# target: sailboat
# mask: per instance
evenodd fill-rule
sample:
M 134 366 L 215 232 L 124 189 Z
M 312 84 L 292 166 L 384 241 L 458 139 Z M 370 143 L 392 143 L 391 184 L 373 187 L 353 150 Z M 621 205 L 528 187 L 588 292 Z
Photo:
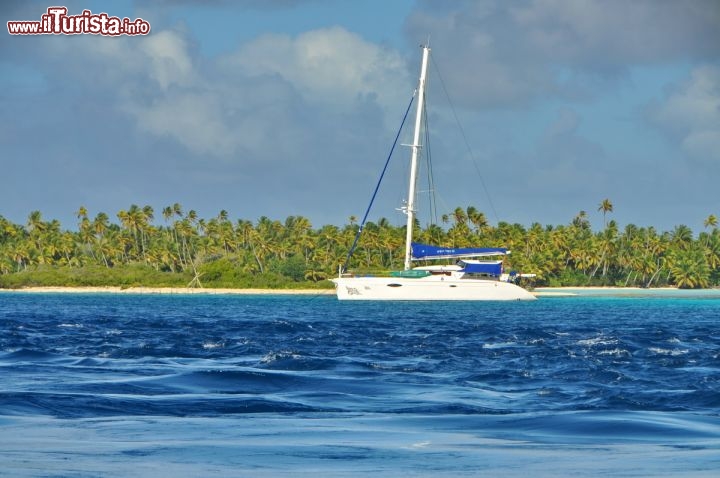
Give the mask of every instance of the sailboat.
M 423 44 L 419 83 L 416 92 L 417 98 L 413 142 L 411 148 L 410 175 L 406 207 L 401 208 L 407 217 L 404 270 L 392 272 L 386 276 L 361 276 L 349 273 L 341 267 L 338 278 L 332 279 L 339 300 L 412 300 L 435 301 L 463 300 L 467 301 L 492 300 L 535 300 L 536 296 L 514 283 L 518 276 L 504 272 L 502 257 L 511 252 L 503 248 L 452 248 L 413 243 L 413 228 L 416 212 L 416 189 L 419 152 L 421 148 L 420 135 L 423 112 L 428 60 L 430 48 Z M 454 264 L 438 264 L 413 267 L 413 261 L 429 261 L 434 260 L 455 260 Z M 357 236 L 362 232 L 362 224 Z

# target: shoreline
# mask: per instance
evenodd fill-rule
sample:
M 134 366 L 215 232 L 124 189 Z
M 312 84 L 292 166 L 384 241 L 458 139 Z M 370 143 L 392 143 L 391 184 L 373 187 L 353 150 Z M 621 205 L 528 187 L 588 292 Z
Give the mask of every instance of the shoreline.
M 646 293 L 650 291 L 664 292 L 680 290 L 674 287 L 645 288 L 637 287 L 603 286 L 561 286 L 557 287 L 538 287 L 530 292 L 537 297 L 571 297 L 583 295 L 583 292 L 588 293 L 605 293 L 619 295 L 636 295 Z
M 14 289 L 0 288 L 0 293 L 17 293 L 40 294 L 44 293 L 73 294 L 104 294 L 169 295 L 288 295 L 331 296 L 335 295 L 335 289 L 268 289 L 246 288 L 196 288 L 174 287 L 131 287 L 109 286 L 37 286 Z M 597 286 L 565 286 L 561 287 L 539 287 L 529 292 L 539 298 L 546 297 L 610 296 L 616 296 L 633 297 L 667 295 L 671 296 L 682 295 L 695 295 L 720 296 L 720 288 L 702 289 L 679 289 L 674 287 L 643 288 L 637 287 Z
M 654 287 L 650 288 L 634 287 L 600 286 L 590 286 L 586 287 L 578 286 L 565 286 L 561 287 L 539 287 L 532 291 L 536 297 L 617 297 L 621 298 L 646 297 L 685 298 L 695 297 L 708 298 L 716 298 L 720 297 L 720 288 L 716 287 L 704 289 L 682 289 L 675 287 Z
M 171 287 L 135 287 L 103 286 L 40 286 L 36 287 L 26 287 L 15 289 L 0 289 L 0 293 L 5 292 L 40 293 L 80 293 L 99 294 L 103 293 L 116 294 L 151 294 L 174 295 L 203 294 L 208 295 L 224 295 L 228 294 L 245 295 L 335 295 L 335 289 L 250 289 L 220 288 L 193 288 Z

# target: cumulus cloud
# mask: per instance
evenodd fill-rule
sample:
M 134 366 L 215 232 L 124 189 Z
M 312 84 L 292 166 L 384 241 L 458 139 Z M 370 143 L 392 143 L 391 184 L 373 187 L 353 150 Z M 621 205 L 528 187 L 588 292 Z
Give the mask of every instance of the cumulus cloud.
M 187 147 L 194 153 L 225 156 L 231 153 L 235 146 L 233 136 L 223 120 L 223 110 L 218 98 L 209 94 L 185 93 L 164 97 L 144 106 L 134 105 L 126 106 L 127 110 L 134 115 L 140 128 L 146 131 L 160 136 L 165 135 L 171 137 Z
M 408 79 L 406 65 L 398 53 L 366 41 L 359 36 L 339 27 L 306 32 L 296 37 L 284 35 L 264 35 L 242 46 L 236 51 L 220 58 L 206 59 L 198 54 L 188 33 L 184 29 L 162 30 L 141 38 L 49 38 L 43 50 L 48 68 L 67 79 L 78 88 L 92 90 L 105 95 L 116 110 L 132 116 L 140 131 L 176 141 L 194 154 L 228 160 L 240 156 L 247 158 L 279 158 L 306 142 L 304 138 L 322 136 L 313 127 L 319 120 L 306 117 L 312 113 L 335 116 L 333 128 L 343 127 L 338 117 L 350 116 L 375 105 L 379 112 L 386 111 L 393 128 L 401 103 L 409 98 L 414 84 Z M 374 120 L 384 124 L 386 118 L 382 115 Z
M 294 85 L 308 101 L 332 107 L 349 108 L 362 96 L 377 98 L 378 103 L 384 106 L 397 105 L 396 98 L 400 92 L 410 92 L 406 66 L 400 55 L 396 52 L 365 41 L 359 36 L 338 26 L 304 33 L 294 38 L 287 35 L 267 34 L 245 45 L 239 51 L 221 60 L 224 66 L 249 77 L 268 76 L 277 76 Z
M 586 68 L 623 68 L 630 64 L 666 61 L 670 58 L 705 57 L 720 54 L 720 35 L 717 30 L 720 25 L 720 8 L 715 0 L 699 0 L 690 2 L 666 1 L 660 6 L 656 0 L 637 0 L 630 2 L 622 0 L 579 0 L 570 2 L 562 0 L 535 0 L 511 8 L 511 16 L 516 25 L 527 32 L 527 40 L 533 49 L 548 59 L 560 60 Z
M 423 8 L 416 11 L 409 17 L 406 27 L 408 37 L 419 43 L 429 39 L 431 47 L 437 52 L 436 59 L 450 90 L 460 95 L 461 104 L 468 106 L 513 106 L 527 101 L 538 94 L 552 91 L 556 88 L 550 71 L 538 64 L 538 59 L 529 54 L 528 47 L 522 36 L 515 33 L 516 26 L 506 7 L 495 2 L 465 2 L 436 10 L 437 5 L 430 2 Z M 444 72 L 453 72 L 449 76 Z
M 168 134 L 198 153 L 229 156 L 240 151 L 262 157 L 270 145 L 278 150 L 268 156 L 275 157 L 290 153 L 303 136 L 316 136 L 318 132 L 305 130 L 314 122 L 305 117 L 309 111 L 324 110 L 323 114 L 347 114 L 360 104 L 369 101 L 386 108 L 398 104 L 390 94 L 398 92 L 406 68 L 397 53 L 386 51 L 341 28 L 336 27 L 304 33 L 295 38 L 283 35 L 266 35 L 242 46 L 239 50 L 205 66 L 207 72 L 201 73 L 198 65 L 191 66 L 186 52 L 180 47 L 181 42 L 168 39 L 144 47 L 152 58 L 152 74 L 164 88 L 179 77 L 189 79 L 182 87 L 167 92 L 149 104 L 137 105 L 132 110 L 141 126 L 156 134 Z
M 417 42 L 428 37 L 443 52 L 444 62 L 458 74 L 451 78 L 452 88 L 463 95 L 463 100 L 476 107 L 505 107 L 524 106 L 537 99 L 550 96 L 562 98 L 592 96 L 598 84 L 588 85 L 589 79 L 613 83 L 614 79 L 625 74 L 633 66 L 661 62 L 716 58 L 720 55 L 720 4 L 715 0 L 700 0 L 689 2 L 658 2 L 654 0 L 637 0 L 630 2 L 623 0 L 530 0 L 512 3 L 500 1 L 446 3 L 426 1 L 408 19 L 406 27 L 408 37 Z
M 162 31 L 145 38 L 140 47 L 149 60 L 148 65 L 150 77 L 158 83 L 164 91 L 172 84 L 186 86 L 192 83 L 196 76 L 185 39 L 181 36 L 171 31 Z
M 673 88 L 663 102 L 651 105 L 648 109 L 648 116 L 650 121 L 679 143 L 684 152 L 691 158 L 702 161 L 720 163 L 720 67 L 709 65 L 704 65 L 694 69 L 687 80 Z
M 397 111 L 397 99 L 392 95 L 403 89 L 409 94 L 410 86 L 401 83 L 405 75 L 405 66 L 398 54 L 374 45 L 339 27 L 306 32 L 295 38 L 284 35 L 265 35 L 241 47 L 238 51 L 218 59 L 214 64 L 206 65 L 207 73 L 201 74 L 197 65 L 190 71 L 186 54 L 177 48 L 178 42 L 162 41 L 164 56 L 153 62 L 153 74 L 163 83 L 176 76 L 169 74 L 179 69 L 186 78 L 195 77 L 181 88 L 163 95 L 151 104 L 139 105 L 133 111 L 140 125 L 151 132 L 170 135 L 196 152 L 227 157 L 242 151 L 252 156 L 274 158 L 289 154 L 304 142 L 303 138 L 317 136 L 320 132 L 307 129 L 318 122 L 307 118 L 308 112 L 323 110 L 320 114 L 346 115 L 368 101 L 392 112 Z M 267 155 L 269 145 L 276 151 Z
M 377 157 L 380 162 L 414 85 L 407 78 L 407 65 L 399 54 L 339 27 L 308 31 L 297 36 L 265 35 L 249 41 L 223 57 L 205 57 L 191 32 L 181 25 L 168 29 L 156 28 L 146 37 L 45 36 L 9 38 L 17 48 L 9 57 L 16 70 L 28 64 L 28 71 L 44 80 L 32 91 L 32 101 L 9 95 L 2 115 L 12 127 L 0 137 L 8 151 L 17 151 L 19 178 L 28 169 L 44 169 L 67 185 L 67 196 L 86 196 L 99 187 L 103 190 L 96 206 L 111 210 L 128 205 L 102 206 L 113 198 L 126 197 L 137 203 L 150 196 L 193 196 L 194 207 L 201 208 L 203 203 L 217 203 L 222 191 L 258 207 L 253 214 L 300 213 L 318 209 L 310 203 L 321 200 L 304 189 L 340 194 L 366 193 L 364 177 L 368 175 L 367 185 L 375 180 L 375 164 L 368 168 L 365 162 Z M 87 167 L 70 175 L 66 169 L 50 168 L 48 150 L 62 151 L 66 166 L 74 157 L 84 158 Z M 340 179 L 350 173 L 357 181 L 349 185 Z M 7 190 L 5 194 L 20 199 L 27 195 Z M 334 213 L 346 218 L 351 213 L 335 208 Z M 72 208 L 86 200 L 71 198 Z M 103 183 L 107 177 L 114 177 L 112 185 Z
M 56 207 L 71 211 L 84 199 L 110 211 L 155 195 L 160 202 L 186 202 L 193 207 L 222 205 L 230 210 L 247 203 L 251 215 L 313 214 L 338 224 L 365 205 L 415 83 L 419 57 L 416 46 L 429 38 L 434 60 L 475 152 L 481 155 L 492 193 L 500 194 L 513 184 L 521 194 L 507 194 L 497 205 L 502 218 L 515 209 L 519 221 L 563 222 L 580 209 L 591 209 L 603 196 L 616 200 L 624 176 L 632 181 L 632 197 L 658 199 L 656 192 L 683 186 L 656 164 L 675 165 L 696 185 L 712 175 L 693 176 L 699 168 L 684 168 L 677 151 L 697 160 L 718 160 L 718 59 L 720 55 L 720 7 L 717 1 L 611 0 L 481 0 L 445 2 L 418 0 L 406 22 L 407 49 L 397 51 L 380 43 L 387 35 L 400 44 L 395 35 L 364 24 L 361 36 L 344 17 L 322 18 L 292 26 L 292 34 L 268 33 L 283 27 L 247 24 L 257 18 L 276 20 L 274 8 L 286 8 L 306 17 L 318 11 L 299 0 L 275 2 L 217 0 L 211 3 L 189 0 L 181 2 L 133 2 L 131 16 L 148 19 L 154 28 L 148 37 L 47 36 L 6 38 L 0 47 L 2 119 L 7 126 L 0 134 L 8 179 L 0 199 L 23 210 Z M 447 131 L 455 116 L 439 101 L 437 72 L 431 64 L 429 98 L 436 174 L 446 167 L 452 185 L 439 191 L 450 205 L 476 202 L 477 180 L 451 163 L 466 154 L 460 138 Z M 632 109 L 648 98 L 638 67 L 654 71 L 694 67 L 692 75 L 647 110 L 645 118 L 679 146 L 668 149 Z M 250 9 L 263 15 L 237 15 L 243 35 L 213 35 L 211 16 L 244 13 Z M 37 19 L 48 5 L 16 1 L 0 7 L 12 19 Z M 41 202 L 41 193 L 25 187 L 22 179 L 44 170 L 44 191 L 50 182 L 62 184 Z M 74 13 L 88 6 L 77 0 L 64 4 Z M 657 91 L 665 79 L 654 76 L 650 89 Z M 561 203 L 572 209 L 550 219 Z M 328 209 L 327 197 L 345 198 Z M 396 188 L 387 209 L 398 206 Z M 102 205 L 112 196 L 120 205 Z M 706 196 L 697 201 L 704 208 Z

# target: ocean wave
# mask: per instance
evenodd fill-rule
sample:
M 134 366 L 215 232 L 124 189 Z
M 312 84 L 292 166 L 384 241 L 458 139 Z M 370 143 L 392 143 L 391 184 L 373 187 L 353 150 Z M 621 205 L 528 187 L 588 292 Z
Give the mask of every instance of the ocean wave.
M 184 297 L 44 296 L 7 293 L 0 302 L 0 438 L 3 472 L 13 476 L 64 475 L 157 475 L 160 462 L 166 475 L 222 475 L 277 476 L 292 470 L 303 475 L 351 476 L 412 474 L 422 476 L 533 476 L 537 474 L 571 476 L 671 476 L 715 476 L 720 439 L 719 301 L 617 299 L 544 299 L 528 304 L 464 303 L 342 303 L 329 299 L 200 296 Z
M 720 368 L 717 362 L 716 308 L 693 310 L 694 321 L 687 321 L 688 311 L 659 309 L 653 302 L 642 313 L 602 299 L 602 304 L 573 300 L 571 308 L 563 308 L 563 302 L 547 301 L 534 308 L 494 304 L 404 304 L 401 308 L 369 304 L 349 305 L 328 301 L 275 300 L 269 308 L 265 298 L 174 298 L 96 299 L 66 297 L 76 303 L 55 313 L 52 305 L 32 305 L 34 312 L 1 322 L 0 347 L 1 383 L 5 391 L 34 394 L 66 406 L 80 406 L 92 394 L 108 401 L 119 400 L 173 403 L 182 409 L 183 399 L 193 403 L 200 397 L 261 400 L 302 405 L 311 409 L 329 409 L 365 413 L 411 413 L 411 409 L 425 413 L 520 413 L 532 411 L 628 410 L 691 411 L 715 414 L 720 387 Z M 84 327 L 66 327 L 61 324 L 80 324 Z M 684 301 L 683 307 L 694 307 L 693 302 Z
M 653 353 L 658 355 L 673 356 L 673 357 L 678 356 L 685 355 L 689 353 L 689 349 L 668 349 L 657 347 L 650 347 L 648 350 Z
M 228 395 L 175 396 L 171 395 L 146 396 L 50 393 L 14 393 L 0 392 L 0 405 L 4 415 L 47 415 L 63 419 L 90 418 L 120 416 L 135 416 L 206 417 L 236 414 L 271 413 L 291 413 L 332 412 L 337 410 L 331 407 L 317 407 L 289 400 Z
M 38 350 L 21 348 L 17 350 L 11 351 L 4 354 L 0 354 L 0 360 L 2 360 L 10 363 L 28 361 L 38 361 L 55 360 L 63 356 L 54 353 Z
M 593 347 L 601 345 L 604 346 L 611 345 L 615 345 L 619 342 L 617 338 L 612 338 L 601 336 L 599 337 L 594 337 L 594 338 L 578 340 L 577 343 L 579 345 L 589 347 Z
M 209 350 L 226 347 L 224 341 L 207 341 L 202 343 L 203 350 L 204 349 Z
M 598 443 L 611 444 L 628 443 L 633 442 L 667 444 L 676 444 L 685 440 L 694 442 L 711 439 L 716 440 L 720 439 L 720 426 L 711 418 L 688 414 L 680 414 L 668 415 L 664 413 L 643 411 L 630 413 L 626 411 L 607 412 L 603 411 L 579 411 L 566 413 L 515 415 L 489 421 L 487 426 L 503 436 L 503 428 L 510 429 L 515 437 L 551 443 L 571 443 L 576 445 Z
M 619 348 L 615 348 L 613 349 L 605 349 L 597 351 L 596 354 L 601 356 L 603 355 L 607 355 L 619 358 L 621 357 L 628 358 L 633 355 L 627 350 Z

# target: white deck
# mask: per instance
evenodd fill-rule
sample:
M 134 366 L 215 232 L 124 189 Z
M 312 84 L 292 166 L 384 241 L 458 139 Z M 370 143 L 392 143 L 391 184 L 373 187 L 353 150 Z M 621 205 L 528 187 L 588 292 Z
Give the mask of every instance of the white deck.
M 526 290 L 512 283 L 488 279 L 463 278 L 441 275 L 432 275 L 421 278 L 379 277 L 342 277 L 333 279 L 339 300 L 419 300 L 432 301 L 471 300 L 475 301 L 484 300 L 502 301 L 515 300 L 536 300 L 535 296 Z

